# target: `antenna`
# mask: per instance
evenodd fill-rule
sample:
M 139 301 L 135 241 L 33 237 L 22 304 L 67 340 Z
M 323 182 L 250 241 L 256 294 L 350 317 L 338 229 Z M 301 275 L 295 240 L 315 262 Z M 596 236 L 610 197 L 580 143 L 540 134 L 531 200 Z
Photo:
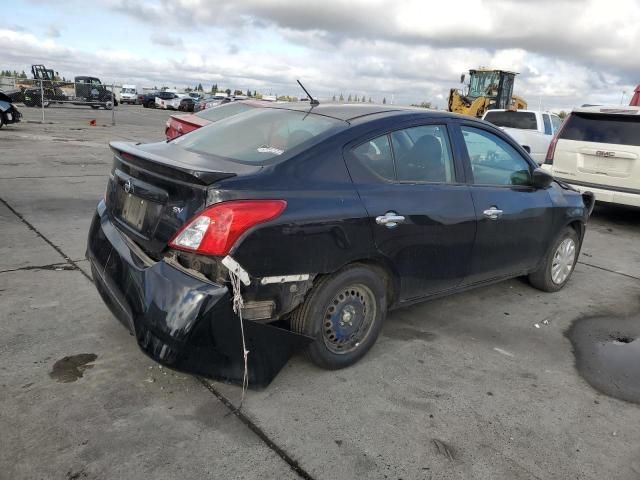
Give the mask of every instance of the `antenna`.
M 300 81 L 301 80 L 297 80 L 297 82 L 306 94 L 310 100 L 310 105 L 313 106 L 319 105 L 319 101 L 318 100 L 313 98 L 307 90 Z

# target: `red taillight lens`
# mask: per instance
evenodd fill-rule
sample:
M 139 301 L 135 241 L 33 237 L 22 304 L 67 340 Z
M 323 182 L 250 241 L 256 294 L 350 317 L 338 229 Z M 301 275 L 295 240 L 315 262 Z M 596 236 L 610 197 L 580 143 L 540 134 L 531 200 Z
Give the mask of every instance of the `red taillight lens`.
M 565 118 L 562 124 L 558 130 L 554 135 L 549 145 L 545 159 L 545 164 L 549 165 L 553 165 L 556 146 L 560 135 L 561 134 L 571 115 Z
M 550 142 L 544 163 L 549 165 L 553 165 L 553 162 L 557 140 L 557 134 L 559 133 L 556 133 Z
M 172 248 L 208 255 L 219 256 L 226 256 L 241 235 L 255 225 L 266 222 L 278 217 L 285 210 L 287 203 L 283 200 L 239 200 L 220 203 L 209 207 L 192 219 L 181 228 L 168 244 Z

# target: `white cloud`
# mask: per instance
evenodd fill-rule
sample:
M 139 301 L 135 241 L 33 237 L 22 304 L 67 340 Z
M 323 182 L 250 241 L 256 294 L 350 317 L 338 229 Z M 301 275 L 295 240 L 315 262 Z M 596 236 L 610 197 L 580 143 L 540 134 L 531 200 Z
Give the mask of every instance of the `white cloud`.
M 443 107 L 449 88 L 458 85 L 460 74 L 479 65 L 518 71 L 515 92 L 529 100 L 530 104 L 562 109 L 588 102 L 618 102 L 623 89 L 629 91 L 639 82 L 636 47 L 640 42 L 640 1 L 605 2 L 594 0 L 457 0 L 453 2 L 430 2 L 419 0 L 306 0 L 302 2 L 275 0 L 239 0 L 223 3 L 200 0 L 96 0 L 109 10 L 134 19 L 150 41 L 160 47 L 158 56 L 143 56 L 127 45 L 111 42 L 115 48 L 94 53 L 83 51 L 81 45 L 66 45 L 53 38 L 44 40 L 24 31 L 0 30 L 0 39 L 10 68 L 22 69 L 38 60 L 70 75 L 91 73 L 119 81 L 134 80 L 138 83 L 183 85 L 219 83 L 233 89 L 267 89 L 279 93 L 299 94 L 295 81 L 298 77 L 318 96 L 365 94 L 379 100 L 384 96 L 405 103 L 433 100 Z

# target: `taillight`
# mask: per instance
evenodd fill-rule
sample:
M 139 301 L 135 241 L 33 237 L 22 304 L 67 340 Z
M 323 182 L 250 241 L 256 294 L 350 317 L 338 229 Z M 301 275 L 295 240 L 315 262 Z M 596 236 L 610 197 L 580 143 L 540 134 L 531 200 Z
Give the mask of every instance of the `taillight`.
M 556 132 L 553 137 L 549 145 L 545 159 L 544 164 L 553 165 L 556 146 L 560 135 L 561 134 L 571 115 L 564 119 L 564 120 L 560 127 Z
M 198 214 L 183 226 L 176 234 L 169 243 L 170 248 L 208 255 L 217 256 L 226 256 L 240 236 L 253 226 L 277 218 L 285 210 L 287 203 L 283 200 L 237 200 L 215 204 Z
M 556 144 L 557 142 L 557 132 L 552 139 L 549 145 L 544 163 L 548 165 L 553 165 Z

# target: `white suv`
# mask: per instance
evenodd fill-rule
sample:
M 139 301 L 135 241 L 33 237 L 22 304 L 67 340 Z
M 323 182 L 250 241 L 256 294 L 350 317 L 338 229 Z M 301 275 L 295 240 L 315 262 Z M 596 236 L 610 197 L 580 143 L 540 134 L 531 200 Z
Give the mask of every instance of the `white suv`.
M 556 179 L 566 182 L 581 191 L 589 190 L 594 193 L 597 201 L 640 207 L 640 107 L 619 106 L 615 107 L 593 106 L 576 109 L 569 115 L 550 144 L 543 168 L 549 170 Z

